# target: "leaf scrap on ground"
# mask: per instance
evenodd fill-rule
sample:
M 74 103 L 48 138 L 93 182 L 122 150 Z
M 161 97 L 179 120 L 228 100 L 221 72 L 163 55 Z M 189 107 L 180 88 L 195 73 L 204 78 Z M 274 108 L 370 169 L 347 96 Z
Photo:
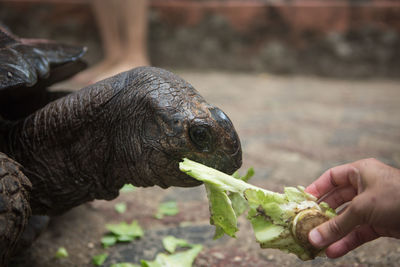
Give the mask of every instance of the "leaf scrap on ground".
M 202 249 L 202 245 L 194 245 L 189 249 L 185 251 L 179 252 L 172 254 L 159 253 L 154 261 L 148 261 L 142 260 L 141 263 L 142 267 L 192 267 L 192 265 L 195 259 Z
M 112 246 L 117 243 L 117 237 L 114 235 L 106 235 L 102 237 L 101 242 L 104 248 L 108 248 L 108 247 Z
M 154 261 L 145 260 L 141 260 L 141 264 L 137 265 L 132 263 L 117 263 L 110 266 L 113 267 L 191 267 L 195 259 L 202 249 L 202 245 L 196 244 L 192 244 L 185 240 L 177 238 L 173 236 L 168 236 L 163 238 L 163 244 L 166 251 L 171 253 L 161 253 L 157 254 Z M 190 248 L 184 251 L 180 251 L 175 253 L 177 247 L 188 247 Z
M 60 247 L 55 254 L 55 258 L 59 259 L 63 258 L 67 258 L 69 255 L 67 251 L 64 247 Z
M 111 265 L 110 267 L 142 267 L 139 265 L 126 262 L 122 262 L 124 263 L 116 263 Z
M 120 190 L 121 193 L 126 193 L 135 191 L 136 187 L 131 184 L 125 184 Z
M 116 224 L 106 224 L 106 228 L 110 233 L 105 235 L 101 240 L 102 245 L 106 248 L 113 245 L 118 242 L 129 242 L 134 240 L 134 239 L 142 237 L 144 235 L 144 231 L 138 223 L 138 222 L 134 220 L 129 224 L 125 222 L 123 222 Z
M 173 236 L 167 236 L 162 239 L 165 250 L 172 254 L 161 253 L 157 254 L 156 259 L 152 261 L 141 260 L 141 266 L 144 267 L 191 267 L 195 259 L 202 249 L 202 245 L 196 244 L 192 244 L 184 239 L 180 239 Z M 175 253 L 177 247 L 191 247 L 187 250 Z
M 123 222 L 116 224 L 106 224 L 106 227 L 110 232 L 119 237 L 124 236 L 130 236 L 134 237 L 134 238 L 143 236 L 144 232 L 143 230 L 136 220 L 134 220 L 129 224 L 125 222 Z
M 96 255 L 92 257 L 92 263 L 96 266 L 100 266 L 104 263 L 108 256 L 107 252 L 102 254 Z
M 116 203 L 114 206 L 114 207 L 117 212 L 121 214 L 125 213 L 125 212 L 127 208 L 127 206 L 125 202 L 119 202 L 121 203 Z
M 157 219 L 161 219 L 165 216 L 173 216 L 179 213 L 179 210 L 176 202 L 174 201 L 166 201 L 168 202 L 164 202 L 159 205 L 157 212 L 155 215 L 155 216 Z
M 190 244 L 187 240 L 174 237 L 175 236 L 167 236 L 163 238 L 162 242 L 165 249 L 167 251 L 170 253 L 174 253 L 177 247 L 192 247 L 193 245 L 194 244 Z

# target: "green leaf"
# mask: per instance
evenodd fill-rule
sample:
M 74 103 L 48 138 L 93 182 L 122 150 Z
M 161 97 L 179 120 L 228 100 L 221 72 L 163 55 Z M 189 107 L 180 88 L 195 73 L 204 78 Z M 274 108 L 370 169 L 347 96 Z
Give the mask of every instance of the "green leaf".
M 164 267 L 161 264 L 155 261 L 153 261 L 141 260 L 141 267 Z
M 124 213 L 125 213 L 125 212 L 127 208 L 127 206 L 125 202 L 121 202 L 116 204 L 115 205 L 114 207 L 117 212 L 121 214 Z
M 215 240 L 220 238 L 224 236 L 225 234 L 225 232 L 223 228 L 218 225 L 215 225 L 215 232 L 213 238 Z M 211 221 L 210 224 L 212 224 Z
M 233 210 L 235 211 L 236 217 L 238 217 L 242 214 L 247 210 L 249 206 L 245 198 L 243 197 L 238 193 L 230 193 L 229 196 L 230 202 L 231 200 Z
M 301 191 L 297 188 L 293 187 L 285 187 L 284 190 L 286 196 L 288 201 L 291 202 L 295 202 L 299 203 L 303 201 L 306 201 L 307 199 L 306 195 Z
M 141 261 L 142 267 L 191 267 L 195 259 L 202 249 L 202 245 L 194 245 L 191 249 L 173 254 L 169 255 L 162 253 L 161 253 L 157 255 L 155 260 L 153 261 L 149 261 L 143 260 Z
M 321 208 L 329 218 L 331 218 L 337 215 L 334 209 L 330 208 L 328 204 L 325 202 L 320 202 L 319 205 Z
M 100 266 L 104 263 L 108 256 L 107 252 L 102 254 L 96 255 L 92 257 L 92 263 L 96 266 Z
M 111 265 L 110 267 L 141 267 L 141 266 L 136 264 L 125 262 L 123 263 L 116 263 Z
M 210 207 L 210 215 L 211 213 L 210 222 L 211 224 L 216 226 L 216 232 L 214 236 L 215 239 L 221 237 L 221 232 L 219 228 L 222 228 L 225 233 L 232 237 L 235 237 L 235 233 L 238 231 L 236 214 L 231 205 L 231 201 L 225 192 L 220 190 L 216 186 L 205 184 L 206 189 Z
M 123 222 L 116 224 L 107 224 L 106 227 L 111 233 L 106 235 L 102 238 L 101 242 L 105 248 L 106 248 L 113 245 L 118 242 L 130 242 L 137 238 L 141 237 L 145 234 L 143 230 L 140 226 L 137 221 L 132 221 L 131 225 L 126 223 L 127 222 Z
M 142 237 L 144 234 L 144 232 L 140 226 L 137 221 L 132 221 L 131 225 L 126 223 L 127 222 L 122 222 L 118 224 L 107 224 L 106 227 L 109 231 L 118 237 L 121 236 L 130 236 L 135 238 L 138 237 Z
M 178 214 L 179 210 L 176 202 L 174 201 L 166 201 L 168 202 L 164 202 L 159 205 L 157 213 L 156 212 L 155 216 L 157 219 L 161 219 L 165 216 L 172 216 Z
M 130 242 L 134 240 L 135 238 L 134 236 L 124 235 L 119 235 L 121 236 L 117 236 L 117 241 L 120 242 Z
M 101 242 L 104 248 L 107 248 L 114 245 L 117 241 L 117 237 L 113 235 L 107 235 L 103 237 L 102 236 Z
M 165 249 L 167 251 L 170 253 L 174 253 L 177 247 L 189 247 L 193 246 L 193 245 L 189 243 L 184 239 L 180 239 L 173 236 L 167 236 L 163 238 L 162 242 Z
M 238 172 L 236 171 L 233 175 L 232 173 L 232 177 L 237 178 L 235 179 L 239 179 L 245 182 L 248 182 L 249 179 L 254 176 L 255 173 L 253 168 L 251 166 L 247 171 L 247 172 L 244 176 L 240 176 Z
M 127 193 L 132 192 L 137 188 L 135 187 L 131 184 L 125 184 L 120 190 L 121 193 Z
M 237 217 L 238 217 L 242 214 L 247 210 L 249 206 L 245 198 L 239 193 L 230 192 L 228 196 L 229 196 L 230 199 L 232 204 L 232 208 L 233 208 Z M 241 180 L 245 182 L 247 182 L 253 175 L 254 177 L 254 170 L 253 168 L 249 168 L 245 176 L 240 176 L 238 172 L 236 172 L 231 176 L 233 177 Z
M 217 170 L 196 162 L 190 160 L 185 158 L 184 161 L 179 163 L 179 167 L 181 171 L 194 178 L 207 184 L 216 186 L 219 190 L 233 192 L 243 194 L 246 189 L 253 189 L 262 190 L 269 194 L 278 194 L 252 185 L 245 182 L 240 179 L 237 179 L 229 175 Z
M 60 247 L 55 254 L 55 258 L 59 259 L 63 258 L 67 258 L 69 256 L 67 251 L 64 247 Z
M 256 238 L 259 243 L 265 243 L 278 238 L 283 234 L 284 234 L 285 230 L 283 226 L 274 225 L 273 223 L 265 219 L 263 216 L 259 215 L 260 216 L 255 216 L 250 218 Z
M 256 239 L 260 244 L 261 248 L 272 248 L 279 249 L 288 253 L 292 253 L 296 254 L 299 258 L 303 260 L 307 260 L 311 259 L 309 253 L 305 247 L 304 247 L 295 240 L 287 227 L 274 224 L 263 216 L 257 216 L 250 219 L 252 224 Z
M 251 168 L 243 178 L 237 173 L 231 176 L 214 169 L 185 158 L 179 165 L 180 170 L 192 177 L 205 183 L 210 207 L 210 223 L 216 226 L 215 238 L 221 237 L 225 233 L 234 237 L 237 227 L 237 217 L 245 211 L 248 205 L 249 209 L 247 218 L 252 224 L 256 239 L 262 248 L 276 248 L 288 252 L 296 254 L 300 259 L 305 260 L 313 259 L 320 251 L 315 249 L 308 243 L 307 234 L 310 229 L 336 215 L 334 210 L 325 203 L 317 203 L 315 197 L 304 191 L 304 187 L 286 187 L 283 194 L 263 189 L 245 182 L 255 173 Z

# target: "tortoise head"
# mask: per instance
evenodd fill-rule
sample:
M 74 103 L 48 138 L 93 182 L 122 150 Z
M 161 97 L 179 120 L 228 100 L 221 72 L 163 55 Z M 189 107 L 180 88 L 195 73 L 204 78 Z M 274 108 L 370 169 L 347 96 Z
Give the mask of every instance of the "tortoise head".
M 125 153 L 123 158 L 131 159 L 134 163 L 131 183 L 144 186 L 156 184 L 164 188 L 170 186 L 181 186 L 185 187 L 199 185 L 198 181 L 179 171 L 179 162 L 185 157 L 230 174 L 241 166 L 242 158 L 241 146 L 239 138 L 230 119 L 222 110 L 206 102 L 191 85 L 176 75 L 161 69 L 147 67 L 134 70 L 134 77 L 126 79 L 136 81 L 135 90 L 125 90 L 122 97 L 125 103 L 122 109 L 130 112 L 125 112 L 130 116 L 124 119 L 130 126 L 125 127 L 129 133 L 123 132 L 121 136 L 125 139 L 121 144 L 127 144 L 129 148 L 119 152 Z M 129 95 L 135 93 L 135 98 Z M 128 99 L 137 99 L 132 102 Z
M 24 170 L 33 185 L 31 205 L 36 213 L 56 214 L 87 201 L 94 199 L 112 199 L 118 196 L 120 187 L 127 182 L 139 186 L 147 186 L 158 185 L 164 188 L 171 186 L 180 186 L 185 187 L 199 185 L 198 181 L 191 178 L 179 170 L 179 162 L 184 158 L 188 158 L 228 173 L 232 173 L 241 166 L 241 145 L 237 134 L 231 122 L 225 113 L 218 108 L 206 102 L 192 86 L 179 77 L 167 71 L 149 67 L 141 67 L 117 75 L 87 87 L 50 103 L 26 118 L 6 127 L 4 136 L 11 142 L 4 144 L 7 151 L 24 166 Z

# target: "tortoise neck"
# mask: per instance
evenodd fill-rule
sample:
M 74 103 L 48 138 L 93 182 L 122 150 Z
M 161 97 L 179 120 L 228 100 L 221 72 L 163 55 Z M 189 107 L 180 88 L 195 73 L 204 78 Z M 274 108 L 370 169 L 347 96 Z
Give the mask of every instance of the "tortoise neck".
M 117 172 L 112 169 L 117 167 L 115 156 L 112 152 L 109 139 L 111 135 L 104 131 L 108 123 L 102 105 L 113 97 L 113 91 L 108 84 L 96 84 L 50 103 L 40 110 L 13 125 L 8 132 L 8 154 L 23 165 L 25 175 L 31 180 L 32 184 L 31 206 L 34 213 L 39 214 L 57 214 L 85 202 L 95 199 L 114 199 L 118 194 L 118 190 L 124 183 L 122 177 L 114 176 Z

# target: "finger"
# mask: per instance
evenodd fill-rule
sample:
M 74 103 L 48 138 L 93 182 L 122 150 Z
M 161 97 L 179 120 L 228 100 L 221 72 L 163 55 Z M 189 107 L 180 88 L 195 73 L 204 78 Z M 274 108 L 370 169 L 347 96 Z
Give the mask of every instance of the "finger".
M 341 239 L 329 246 L 325 251 L 326 255 L 330 258 L 336 258 L 340 257 L 344 255 L 365 243 L 373 240 L 378 238 L 380 236 L 368 225 L 363 225 L 358 227 L 347 235 Z
M 354 228 L 362 223 L 362 216 L 358 215 L 361 213 L 354 211 L 353 205 L 351 205 L 346 209 L 342 213 L 335 217 L 322 224 L 310 231 L 309 236 L 309 240 L 312 245 L 317 248 L 321 248 L 329 245 L 333 243 L 342 238 L 352 231 Z
M 338 187 L 350 185 L 354 186 L 357 186 L 357 183 L 354 185 L 354 181 L 355 176 L 359 176 L 359 172 L 356 168 L 349 164 L 339 166 L 335 167 L 328 170 L 323 174 L 315 181 L 304 190 L 318 198 L 320 198 L 331 191 Z
M 347 202 L 351 201 L 357 194 L 357 190 L 354 187 L 350 186 L 344 186 L 346 187 L 341 187 L 336 189 L 332 191 L 327 195 L 322 198 L 321 201 L 326 202 L 331 208 L 335 209 Z

